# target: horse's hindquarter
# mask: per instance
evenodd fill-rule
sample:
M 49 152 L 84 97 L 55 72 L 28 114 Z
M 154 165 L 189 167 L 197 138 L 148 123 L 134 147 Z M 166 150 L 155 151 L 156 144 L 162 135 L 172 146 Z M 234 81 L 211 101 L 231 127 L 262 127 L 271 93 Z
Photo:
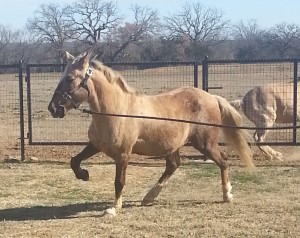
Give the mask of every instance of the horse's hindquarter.
M 292 122 L 293 118 L 293 85 L 274 84 L 272 85 L 258 86 L 254 88 L 247 92 L 243 99 L 243 111 L 246 116 L 257 125 L 265 125 L 265 123 L 270 124 L 274 122 L 281 123 L 285 123 Z

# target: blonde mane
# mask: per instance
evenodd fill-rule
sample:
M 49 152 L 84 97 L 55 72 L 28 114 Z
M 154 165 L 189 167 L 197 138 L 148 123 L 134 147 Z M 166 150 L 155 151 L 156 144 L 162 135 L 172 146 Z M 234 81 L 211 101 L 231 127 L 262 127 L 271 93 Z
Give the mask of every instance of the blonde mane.
M 123 77 L 119 72 L 115 71 L 110 68 L 106 66 L 101 62 L 97 60 L 93 59 L 90 63 L 91 66 L 96 69 L 102 72 L 109 82 L 112 84 L 116 83 L 124 92 L 131 94 L 139 94 L 139 92 L 135 89 L 127 84 L 127 83 Z

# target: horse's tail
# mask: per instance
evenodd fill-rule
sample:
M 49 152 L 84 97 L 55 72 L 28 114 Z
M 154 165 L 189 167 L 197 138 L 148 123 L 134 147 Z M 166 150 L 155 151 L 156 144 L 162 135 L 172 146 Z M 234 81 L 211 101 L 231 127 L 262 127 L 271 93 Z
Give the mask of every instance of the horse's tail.
M 228 128 L 224 127 L 223 130 L 226 141 L 234 150 L 238 152 L 240 158 L 247 167 L 254 167 L 253 161 L 253 157 L 251 149 L 248 144 L 247 139 L 251 139 L 251 136 L 245 131 L 241 129 Z M 242 127 L 242 117 L 233 106 L 231 106 L 229 102 L 224 98 L 215 95 L 216 98 L 219 104 L 222 120 L 222 125 L 226 125 L 236 127 Z
M 229 102 L 231 106 L 232 106 L 236 109 L 238 110 L 242 108 L 243 102 L 241 99 L 237 99 L 239 100 L 234 100 Z

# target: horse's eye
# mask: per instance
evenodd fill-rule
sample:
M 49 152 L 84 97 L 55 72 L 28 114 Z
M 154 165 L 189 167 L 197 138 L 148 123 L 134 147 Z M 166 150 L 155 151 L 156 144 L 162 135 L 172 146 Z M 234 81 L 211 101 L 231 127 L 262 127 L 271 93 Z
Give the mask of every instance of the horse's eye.
M 70 76 L 67 77 L 67 82 L 71 83 L 76 79 L 74 77 Z

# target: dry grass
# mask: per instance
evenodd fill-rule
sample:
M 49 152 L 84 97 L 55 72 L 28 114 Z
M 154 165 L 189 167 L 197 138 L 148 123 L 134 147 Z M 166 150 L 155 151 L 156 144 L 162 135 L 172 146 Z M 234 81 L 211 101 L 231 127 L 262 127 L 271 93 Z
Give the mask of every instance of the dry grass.
M 282 163 L 267 163 L 260 161 L 255 161 L 258 165 L 257 170 L 250 172 L 239 166 L 234 158 L 231 161 L 230 177 L 233 186 L 234 204 L 223 204 L 222 199 L 219 171 L 216 165 L 195 163 L 185 158 L 183 164 L 176 172 L 153 206 L 141 207 L 140 201 L 147 191 L 156 181 L 164 169 L 162 161 L 149 160 L 131 164 L 128 169 L 127 184 L 124 191 L 124 205 L 122 210 L 115 219 L 103 215 L 103 211 L 112 204 L 114 193 L 113 189 L 114 171 L 114 166 L 105 159 L 103 164 L 92 159 L 92 163 L 85 163 L 84 167 L 89 168 L 91 180 L 87 182 L 76 180 L 67 162 L 49 161 L 18 163 L 0 163 L 1 178 L 0 191 L 0 237 L 155 237 L 298 237 L 300 233 L 299 219 L 300 215 L 300 164 L 298 160 Z

